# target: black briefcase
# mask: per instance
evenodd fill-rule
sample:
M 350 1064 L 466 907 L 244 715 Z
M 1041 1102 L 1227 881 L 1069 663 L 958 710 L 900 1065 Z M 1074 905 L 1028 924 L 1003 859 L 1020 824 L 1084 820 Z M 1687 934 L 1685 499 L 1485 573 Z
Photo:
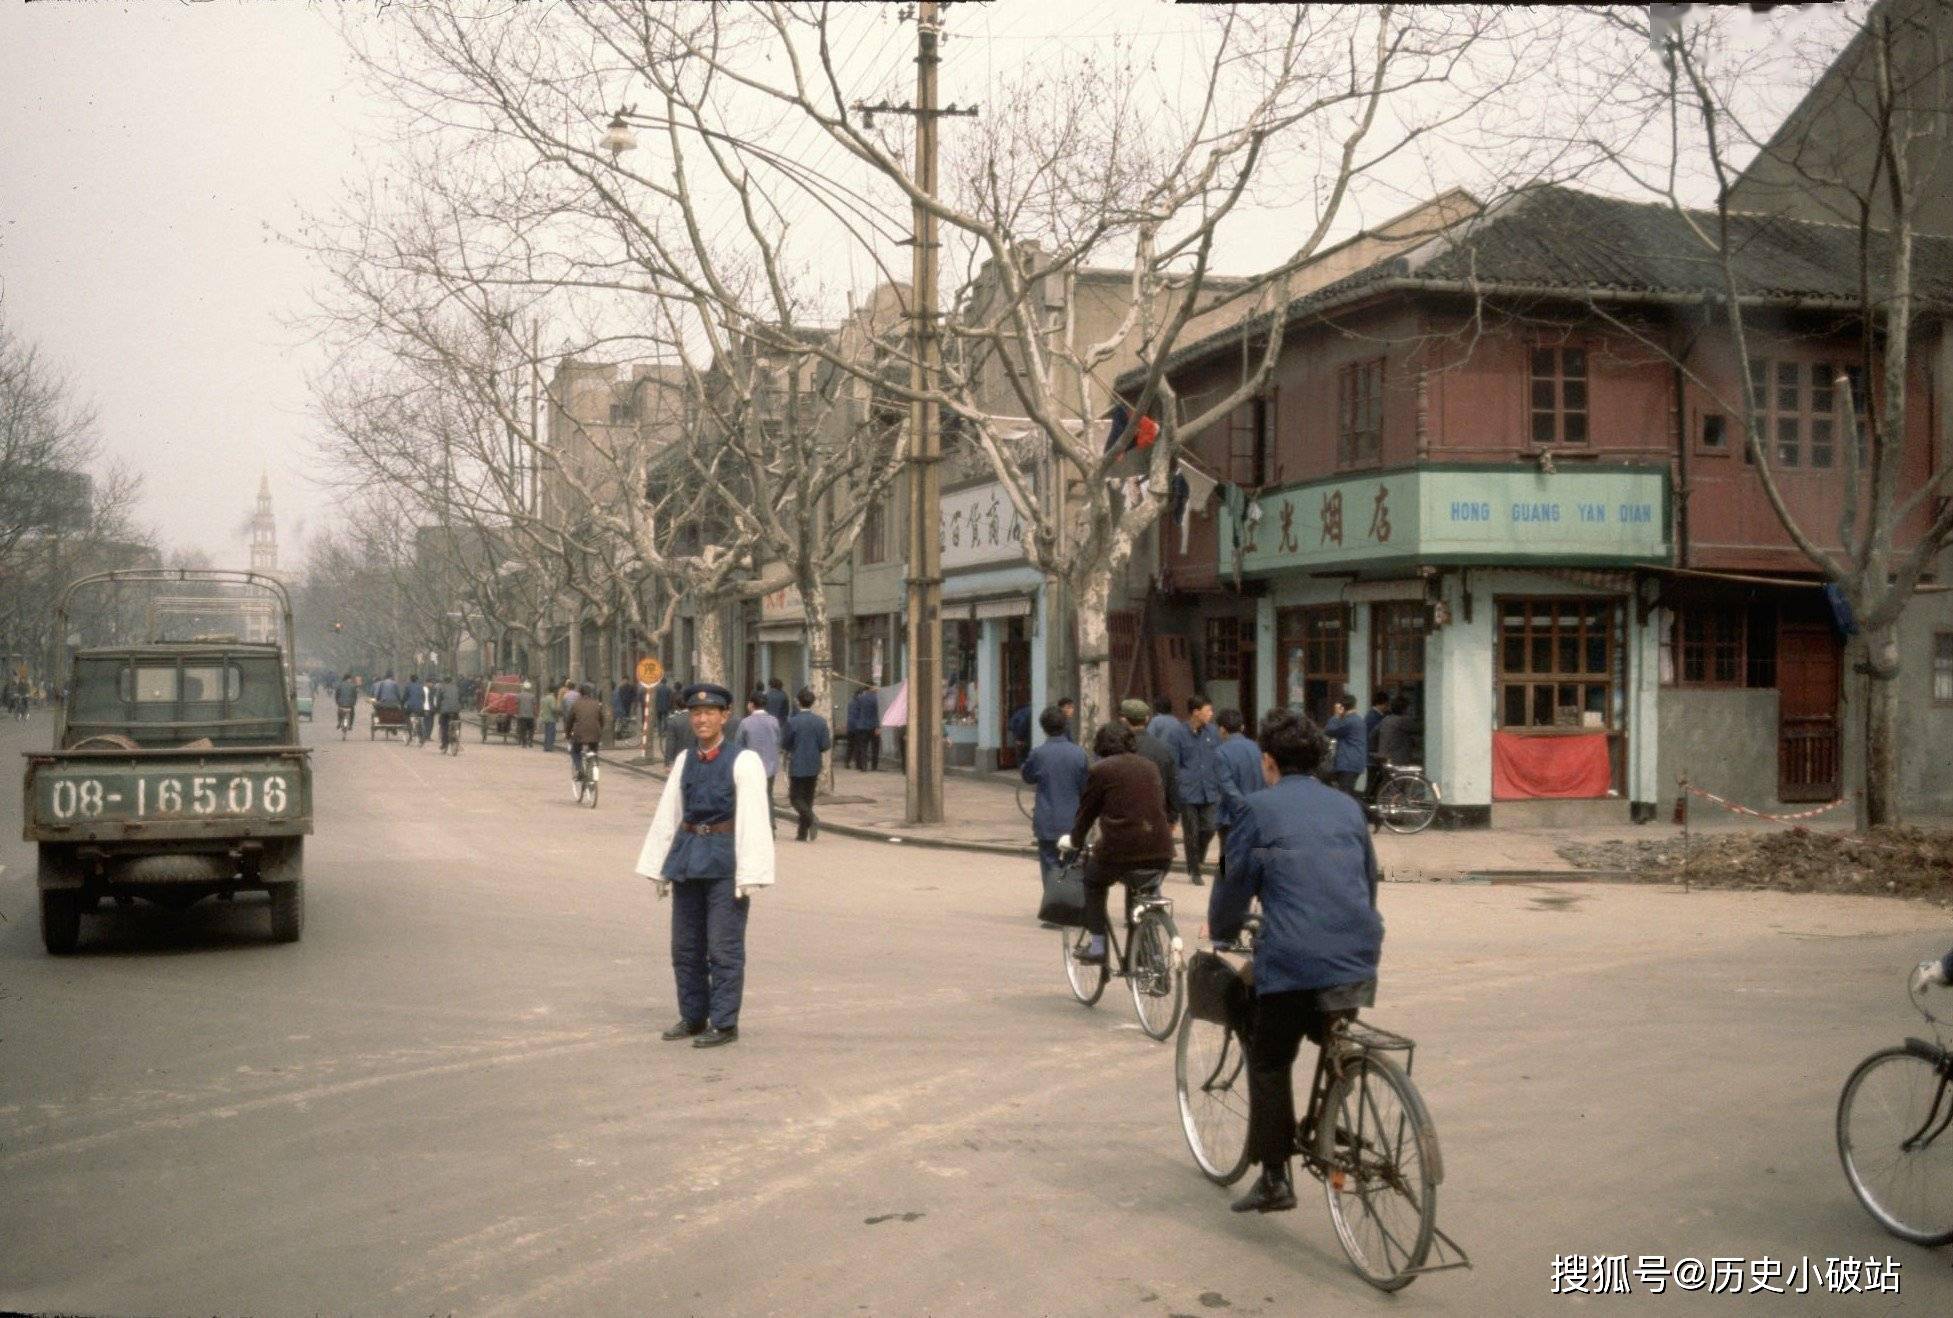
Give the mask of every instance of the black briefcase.
M 1083 926 L 1085 913 L 1085 892 L 1083 864 L 1075 860 L 1068 865 L 1046 869 L 1043 874 L 1043 894 L 1038 918 L 1044 923 L 1072 927 Z
M 1187 1013 L 1197 1019 L 1221 1025 L 1230 1025 L 1244 1033 L 1252 1018 L 1253 983 L 1251 962 L 1238 965 L 1211 950 L 1196 951 L 1188 961 L 1186 971 Z

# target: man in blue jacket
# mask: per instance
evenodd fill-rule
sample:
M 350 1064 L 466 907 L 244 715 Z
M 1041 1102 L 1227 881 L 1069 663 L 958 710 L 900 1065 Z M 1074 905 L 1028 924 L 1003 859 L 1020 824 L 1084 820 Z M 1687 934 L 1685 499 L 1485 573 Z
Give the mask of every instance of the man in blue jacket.
M 1169 742 L 1176 752 L 1188 874 L 1194 886 L 1202 886 L 1205 853 L 1218 825 L 1217 808 L 1221 798 L 1218 758 L 1219 738 L 1212 724 L 1213 706 L 1204 695 L 1196 694 L 1188 699 L 1188 715 L 1185 722 L 1173 722 Z
M 790 704 L 781 679 L 777 677 L 769 678 L 765 694 L 767 711 L 784 725 L 790 721 Z
M 1059 865 L 1058 840 L 1066 835 L 1074 822 L 1090 768 L 1084 748 L 1065 736 L 1066 718 L 1055 705 L 1045 708 L 1038 721 L 1047 738 L 1027 756 L 1019 773 L 1024 782 L 1036 788 L 1032 824 L 1042 872 L 1048 873 Z M 1082 847 L 1086 839 L 1078 838 L 1077 843 Z
M 782 739 L 788 767 L 790 803 L 798 816 L 796 841 L 814 841 L 818 833 L 818 823 L 814 814 L 814 800 L 826 753 L 832 746 L 831 730 L 827 720 L 812 710 L 815 699 L 813 689 L 802 687 L 797 696 L 800 709 L 787 720 Z
M 873 687 L 864 687 L 850 700 L 847 710 L 847 725 L 850 766 L 859 771 L 869 771 L 878 766 L 880 707 L 876 692 Z
M 1354 697 L 1345 690 L 1337 696 L 1332 706 L 1332 716 L 1323 729 L 1324 733 L 1335 741 L 1334 759 L 1331 767 L 1333 785 L 1355 797 L 1357 779 L 1368 769 L 1368 737 L 1364 718 L 1354 712 Z
M 1234 1211 L 1283 1212 L 1297 1203 L 1288 1171 L 1296 1126 L 1292 1071 L 1303 1036 L 1321 1044 L 1328 1024 L 1374 1002 L 1384 925 L 1375 905 L 1379 870 L 1360 804 L 1312 777 L 1327 749 L 1322 734 L 1302 716 L 1280 708 L 1263 719 L 1260 741 L 1269 788 L 1249 796 L 1229 835 L 1226 864 L 1211 897 L 1208 918 L 1212 938 L 1221 943 L 1238 938 L 1254 898 L 1261 903 L 1261 924 L 1255 947 L 1255 1013 L 1249 1050 L 1250 1150 L 1263 1172 L 1249 1192 L 1232 1205 Z
M 1216 719 L 1220 729 L 1221 742 L 1217 752 L 1217 775 L 1221 799 L 1217 811 L 1220 871 L 1225 875 L 1227 843 L 1232 827 L 1245 810 L 1246 798 L 1267 786 L 1263 771 L 1261 750 L 1255 741 L 1245 734 L 1243 716 L 1237 709 L 1221 710 Z

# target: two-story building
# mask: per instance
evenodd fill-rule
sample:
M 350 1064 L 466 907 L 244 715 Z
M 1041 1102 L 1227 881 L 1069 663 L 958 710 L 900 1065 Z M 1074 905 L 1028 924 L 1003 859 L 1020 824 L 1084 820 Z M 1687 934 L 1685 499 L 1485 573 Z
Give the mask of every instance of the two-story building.
M 1288 305 L 1283 351 L 1261 397 L 1190 443 L 1189 465 L 1219 485 L 1159 539 L 1164 596 L 1127 627 L 1185 643 L 1199 684 L 1248 713 L 1290 704 L 1321 718 L 1334 694 L 1404 694 L 1423 723 L 1426 761 L 1455 820 L 1547 818 L 1541 803 L 1584 798 L 1588 817 L 1650 817 L 1674 796 L 1677 775 L 1750 804 L 1833 798 L 1846 789 L 1841 637 L 1814 571 L 1784 531 L 1746 454 L 1742 378 L 1719 297 L 1722 271 L 1673 210 L 1544 187 Z M 1768 217 L 1738 217 L 1738 257 L 1760 422 L 1787 503 L 1824 542 L 1835 543 L 1849 457 L 1836 369 L 1863 360 L 1852 231 Z M 1198 403 L 1240 377 L 1243 339 L 1267 335 L 1265 317 L 1186 346 L 1170 364 L 1176 390 Z M 1939 341 L 1953 290 L 1953 243 L 1921 238 L 1916 254 L 1922 361 Z M 1946 460 L 1934 447 L 1936 401 L 1922 366 L 1909 396 L 1905 478 L 1915 486 Z

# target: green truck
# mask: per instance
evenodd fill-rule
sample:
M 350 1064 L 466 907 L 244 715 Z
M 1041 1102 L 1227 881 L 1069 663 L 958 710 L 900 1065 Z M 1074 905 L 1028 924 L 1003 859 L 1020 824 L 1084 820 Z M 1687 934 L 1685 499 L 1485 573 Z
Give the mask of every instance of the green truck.
M 312 830 L 311 753 L 298 745 L 290 600 L 276 580 L 246 571 L 153 569 L 102 574 L 73 583 L 60 601 L 60 634 L 71 639 L 68 611 L 77 591 L 100 586 L 119 595 L 144 584 L 244 593 L 190 596 L 202 610 L 233 600 L 261 634 L 282 623 L 283 641 L 205 634 L 182 640 L 164 639 L 155 606 L 146 609 L 140 640 L 71 648 L 67 654 L 66 701 L 57 714 L 53 750 L 28 752 L 24 785 L 24 837 L 37 844 L 42 936 L 49 953 L 68 954 L 78 945 L 82 917 L 109 898 L 125 903 L 138 898 L 181 910 L 209 895 L 228 901 L 241 892 L 267 892 L 273 938 L 295 942 L 303 932 L 303 840 Z

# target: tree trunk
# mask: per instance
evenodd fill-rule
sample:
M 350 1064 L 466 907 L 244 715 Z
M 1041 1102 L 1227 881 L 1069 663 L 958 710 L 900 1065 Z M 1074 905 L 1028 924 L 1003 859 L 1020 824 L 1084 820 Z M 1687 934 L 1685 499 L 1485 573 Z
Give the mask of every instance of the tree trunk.
M 808 668 L 807 684 L 814 696 L 812 711 L 832 720 L 831 693 L 833 685 L 831 672 L 832 660 L 825 582 L 817 577 L 801 586 L 807 630 Z M 830 793 L 834 786 L 834 765 L 839 756 L 830 753 L 826 776 Z M 845 733 L 838 728 L 834 730 L 834 743 L 837 749 Z
M 1108 636 L 1108 612 L 1113 573 L 1108 565 L 1089 570 L 1075 593 L 1078 646 L 1079 702 L 1073 735 L 1080 745 L 1089 746 L 1096 728 L 1109 718 L 1112 707 L 1111 655 Z
M 1901 823 L 1899 783 L 1901 720 L 1897 678 L 1899 663 L 1897 628 L 1890 625 L 1864 636 L 1867 667 L 1870 671 L 1865 687 L 1864 746 L 1866 822 L 1874 827 Z
M 717 598 L 701 601 L 696 615 L 695 638 L 697 653 L 695 660 L 696 681 L 725 685 L 724 668 L 724 653 L 721 602 Z
M 567 639 L 568 650 L 566 675 L 571 681 L 580 682 L 584 680 L 583 661 L 582 608 L 579 604 L 571 610 L 568 626 Z

